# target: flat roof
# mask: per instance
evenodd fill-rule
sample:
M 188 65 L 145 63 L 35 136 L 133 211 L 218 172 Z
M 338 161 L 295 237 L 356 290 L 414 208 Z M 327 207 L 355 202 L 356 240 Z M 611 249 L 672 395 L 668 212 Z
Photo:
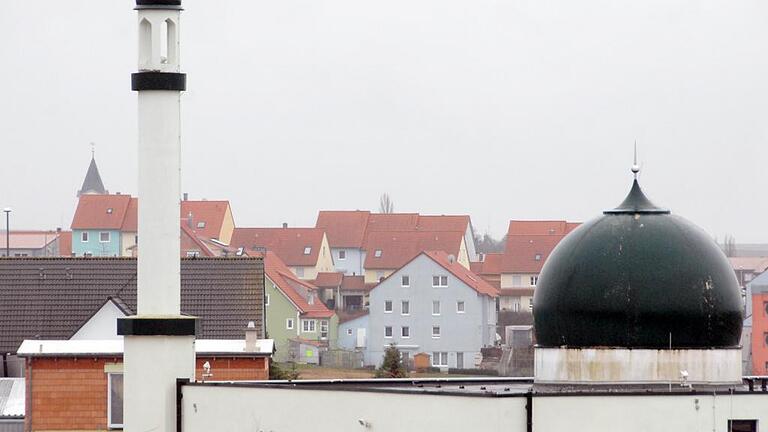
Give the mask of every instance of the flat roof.
M 18 350 L 17 355 L 24 357 L 103 356 L 123 356 L 123 339 L 111 339 L 109 340 L 24 340 Z M 255 351 L 245 351 L 245 340 L 205 339 L 195 339 L 195 350 L 197 354 L 214 355 L 223 355 L 270 356 L 274 350 L 274 341 L 270 339 L 257 339 Z

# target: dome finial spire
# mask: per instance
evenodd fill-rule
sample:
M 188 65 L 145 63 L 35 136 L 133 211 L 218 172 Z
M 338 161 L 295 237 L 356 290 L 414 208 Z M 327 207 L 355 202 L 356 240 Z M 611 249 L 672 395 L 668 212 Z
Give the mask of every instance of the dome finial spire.
M 634 174 L 634 178 L 637 179 L 637 176 L 640 170 L 640 166 L 638 165 L 637 156 L 637 143 L 635 138 L 634 145 L 634 161 L 631 170 Z
M 92 157 L 92 159 L 95 159 L 95 144 L 94 142 L 90 142 Z

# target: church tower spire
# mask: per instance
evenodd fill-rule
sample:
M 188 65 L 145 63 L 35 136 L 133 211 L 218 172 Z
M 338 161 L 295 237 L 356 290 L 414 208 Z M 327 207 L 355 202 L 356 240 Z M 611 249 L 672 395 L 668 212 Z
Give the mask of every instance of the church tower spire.
M 77 193 L 78 198 L 79 196 L 89 194 L 99 194 L 103 195 L 108 193 L 103 184 L 95 159 L 95 153 L 94 146 L 92 143 L 92 158 L 82 185 L 80 189 Z

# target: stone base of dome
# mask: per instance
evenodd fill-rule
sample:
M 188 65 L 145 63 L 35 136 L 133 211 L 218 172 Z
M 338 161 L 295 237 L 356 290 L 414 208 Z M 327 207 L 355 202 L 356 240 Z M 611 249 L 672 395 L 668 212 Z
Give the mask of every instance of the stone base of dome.
M 741 351 L 740 347 L 715 349 L 645 349 L 609 348 L 551 348 L 535 347 L 534 382 L 544 384 L 679 384 L 739 384 L 742 380 Z

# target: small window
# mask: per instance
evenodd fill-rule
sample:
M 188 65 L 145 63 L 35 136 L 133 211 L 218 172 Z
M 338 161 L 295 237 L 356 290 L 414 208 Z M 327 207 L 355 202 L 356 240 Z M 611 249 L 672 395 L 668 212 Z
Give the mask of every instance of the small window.
M 311 248 L 312 247 L 308 246 L 304 248 L 303 254 L 306 255 L 310 255 L 311 253 Z
M 314 320 L 308 319 L 306 320 L 302 320 L 302 331 L 305 332 L 309 332 L 313 333 L 316 332 L 316 321 Z
M 314 295 L 309 293 L 307 301 L 310 305 L 314 304 Z
M 538 281 L 538 276 L 531 276 L 530 279 L 530 285 L 532 286 L 536 286 Z
M 384 312 L 387 313 L 391 313 L 393 310 L 393 302 L 390 300 L 385 300 L 384 305 Z
M 513 275 L 512 278 L 512 286 L 515 287 L 520 287 L 522 284 L 522 277 L 519 275 Z
M 435 301 L 432 302 L 432 315 L 436 315 L 434 316 L 440 315 L 440 301 L 435 300 Z
M 113 208 L 107 208 L 106 211 L 107 214 L 112 214 L 113 212 Z
M 440 281 L 441 286 L 443 287 L 447 287 L 448 285 L 448 276 L 441 276 Z
M 408 326 L 404 326 L 402 327 L 401 328 L 401 337 L 404 338 L 410 338 L 410 327 Z
M 401 286 L 404 287 L 409 287 L 410 285 L 410 280 L 408 275 L 403 275 L 401 279 Z
M 123 428 L 123 373 L 110 373 L 108 376 L 108 426 L 111 428 Z
M 535 261 L 540 261 L 542 257 L 541 254 L 536 254 L 535 257 Z
M 81 235 L 81 242 L 88 242 L 89 240 L 88 232 L 82 232 Z
M 393 330 L 391 326 L 385 326 L 384 337 L 387 338 L 392 338 L 393 336 Z
M 448 357 L 447 352 L 433 352 L 432 355 L 432 365 L 436 367 L 447 367 L 448 365 Z
M 344 250 L 339 250 L 338 253 L 338 259 L 341 260 L 345 260 L 346 258 L 346 251 Z
M 457 313 L 464 313 L 465 311 L 465 302 L 463 301 L 457 301 L 457 305 L 456 307 Z
M 764 342 L 765 346 L 768 346 L 768 332 L 764 332 Z
M 295 270 L 296 276 L 300 278 L 303 278 L 304 276 L 304 267 L 296 267 Z
M 410 315 L 409 301 L 405 300 L 404 300 L 402 301 L 401 302 L 401 314 L 404 315 Z
M 206 224 L 204 221 L 201 221 L 197 223 L 197 228 L 205 228 Z
M 290 330 L 294 329 L 294 321 L 292 318 L 288 318 L 287 320 L 286 318 L 286 329 Z
M 374 257 L 376 258 L 380 258 L 382 255 L 382 250 L 380 249 L 376 249 L 374 253 Z
M 348 336 L 352 336 L 353 335 L 353 331 L 351 328 L 349 330 L 348 328 L 346 332 Z
M 186 254 L 187 257 L 194 258 L 199 257 L 200 252 L 198 251 L 187 251 Z
M 737 420 L 733 419 L 728 421 L 728 432 L 757 432 L 758 430 L 757 426 L 758 420 Z
M 328 320 L 321 320 L 320 323 L 320 335 L 321 339 L 327 339 L 329 334 L 329 324 Z
M 768 302 L 764 302 L 763 305 L 764 307 L 764 311 L 767 316 L 768 314 Z
M 136 235 L 135 234 L 134 239 L 135 244 L 138 244 L 138 235 Z
M 438 326 L 432 326 L 432 338 L 436 339 L 439 338 L 440 338 L 441 334 L 440 327 Z
M 99 235 L 99 241 L 102 243 L 106 243 L 110 242 L 110 233 L 108 232 L 100 232 Z
M 92 257 L 93 255 L 93 253 L 89 251 L 88 252 L 84 252 L 83 256 L 86 257 Z
M 438 276 L 433 276 L 433 278 L 432 283 L 433 287 L 447 287 L 448 285 L 448 277 L 444 275 L 436 275 Z
M 265 306 L 269 306 L 270 300 L 270 296 L 269 294 L 265 294 Z

